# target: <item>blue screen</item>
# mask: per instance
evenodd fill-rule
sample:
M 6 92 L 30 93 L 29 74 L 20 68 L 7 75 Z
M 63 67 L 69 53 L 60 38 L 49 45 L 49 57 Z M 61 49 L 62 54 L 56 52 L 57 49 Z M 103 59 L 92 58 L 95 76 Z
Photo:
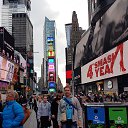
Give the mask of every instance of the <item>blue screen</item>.
M 49 88 L 55 88 L 55 83 L 54 82 L 50 82 L 49 84 Z

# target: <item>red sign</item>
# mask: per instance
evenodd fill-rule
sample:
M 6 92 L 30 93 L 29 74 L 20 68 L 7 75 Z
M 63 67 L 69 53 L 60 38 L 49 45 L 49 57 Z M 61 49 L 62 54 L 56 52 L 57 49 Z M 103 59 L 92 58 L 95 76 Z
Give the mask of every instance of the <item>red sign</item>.
M 68 70 L 70 71 L 66 71 L 66 79 L 72 79 L 72 70 Z
M 117 76 L 128 73 L 128 59 L 127 61 L 128 55 L 128 41 L 125 41 L 127 42 L 121 44 L 110 51 L 101 56 L 87 64 L 88 65 L 83 66 L 81 70 L 82 70 L 82 83 L 86 83 L 90 82 L 104 79 L 112 77 Z

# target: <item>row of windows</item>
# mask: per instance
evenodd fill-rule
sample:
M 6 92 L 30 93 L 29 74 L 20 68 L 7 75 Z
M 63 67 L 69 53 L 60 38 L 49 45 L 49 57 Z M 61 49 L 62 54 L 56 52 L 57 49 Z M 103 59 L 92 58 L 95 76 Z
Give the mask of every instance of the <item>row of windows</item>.
M 20 14 L 13 14 L 12 17 L 15 18 L 25 18 L 26 16 L 26 14 L 18 13 Z

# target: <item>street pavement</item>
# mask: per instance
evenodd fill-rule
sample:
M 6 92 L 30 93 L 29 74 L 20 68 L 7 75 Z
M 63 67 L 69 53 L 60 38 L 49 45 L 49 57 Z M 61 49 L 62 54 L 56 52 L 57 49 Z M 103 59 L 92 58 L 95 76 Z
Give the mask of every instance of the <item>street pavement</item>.
M 34 110 L 32 110 L 31 114 L 27 121 L 25 123 L 23 127 L 26 128 L 37 128 L 37 123 L 36 114 Z M 54 128 L 52 126 L 49 128 Z

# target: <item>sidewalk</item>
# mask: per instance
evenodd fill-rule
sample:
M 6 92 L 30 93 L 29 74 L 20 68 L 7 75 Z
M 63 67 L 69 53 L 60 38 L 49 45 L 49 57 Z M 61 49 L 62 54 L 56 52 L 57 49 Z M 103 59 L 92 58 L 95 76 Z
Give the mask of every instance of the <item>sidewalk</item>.
M 25 123 L 23 127 L 24 128 L 37 128 L 37 125 L 36 114 L 34 110 L 32 110 L 32 112 L 30 116 L 26 122 Z

